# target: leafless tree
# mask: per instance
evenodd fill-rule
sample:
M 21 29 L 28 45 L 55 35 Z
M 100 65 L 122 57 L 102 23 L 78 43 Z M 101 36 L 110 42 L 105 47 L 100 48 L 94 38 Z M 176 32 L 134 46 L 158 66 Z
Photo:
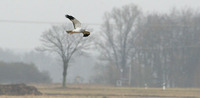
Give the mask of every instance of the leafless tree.
M 89 48 L 91 44 L 91 37 L 83 38 L 82 35 L 77 34 L 73 34 L 71 35 L 66 33 L 65 31 L 68 29 L 70 29 L 69 27 L 71 26 L 67 25 L 69 26 L 63 25 L 59 26 L 54 26 L 49 30 L 44 32 L 41 37 L 42 46 L 37 49 L 41 51 L 46 51 L 55 53 L 60 57 L 63 64 L 63 77 L 62 86 L 65 87 L 66 87 L 66 81 L 67 71 L 69 64 L 70 60 L 71 60 L 73 55 L 76 54 L 83 54 L 85 50 Z
M 114 64 L 121 73 L 122 75 L 120 76 L 123 76 L 123 73 L 126 73 L 127 66 L 129 61 L 130 52 L 132 51 L 132 43 L 131 43 L 133 40 L 132 32 L 133 34 L 138 20 L 141 14 L 141 12 L 139 8 L 135 5 L 134 4 L 130 4 L 130 5 L 123 6 L 122 8 L 114 8 L 111 13 L 106 13 L 104 18 L 104 22 L 102 28 L 103 31 L 101 32 L 102 36 L 97 42 L 101 53 L 101 58 L 108 61 L 110 64 Z

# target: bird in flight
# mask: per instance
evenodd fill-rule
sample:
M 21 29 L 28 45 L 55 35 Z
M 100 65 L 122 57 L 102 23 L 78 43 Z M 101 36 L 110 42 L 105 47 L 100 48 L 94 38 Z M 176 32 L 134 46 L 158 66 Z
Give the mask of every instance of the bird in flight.
M 83 33 L 83 37 L 88 37 L 90 34 L 90 32 L 85 30 L 86 29 L 81 28 L 81 24 L 77 19 L 70 15 L 65 15 L 65 17 L 69 19 L 71 21 L 72 21 L 74 28 L 74 30 L 66 31 L 66 32 L 70 34 L 77 33 Z

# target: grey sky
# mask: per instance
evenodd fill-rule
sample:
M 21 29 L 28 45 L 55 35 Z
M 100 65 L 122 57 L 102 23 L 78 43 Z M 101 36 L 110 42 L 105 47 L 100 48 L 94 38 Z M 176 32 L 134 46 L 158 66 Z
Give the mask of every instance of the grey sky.
M 63 16 L 68 13 L 74 16 L 78 19 L 83 23 L 88 23 L 90 27 L 95 27 L 95 31 L 97 31 L 98 25 L 95 26 L 91 24 L 101 24 L 102 18 L 105 12 L 110 12 L 113 7 L 120 7 L 129 3 L 133 3 L 139 6 L 143 11 L 148 13 L 153 11 L 160 12 L 166 12 L 173 7 L 181 8 L 185 7 L 198 8 L 200 7 L 200 0 L 97 0 L 43 0 L 0 0 L 0 47 L 5 48 L 14 49 L 20 51 L 26 50 L 27 51 L 31 50 L 40 45 L 40 41 L 39 40 L 40 36 L 44 31 L 50 29 L 53 24 L 26 23 L 1 22 L 2 20 L 6 20 L 29 21 L 39 21 L 50 22 L 71 23 Z

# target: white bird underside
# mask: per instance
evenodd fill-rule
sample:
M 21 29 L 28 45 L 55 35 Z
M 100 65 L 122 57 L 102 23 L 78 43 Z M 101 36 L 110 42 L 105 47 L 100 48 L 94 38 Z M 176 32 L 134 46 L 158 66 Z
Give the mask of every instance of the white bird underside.
M 70 34 L 77 33 L 83 33 L 83 37 L 86 37 L 90 35 L 90 32 L 86 31 L 86 30 L 81 28 L 81 24 L 77 19 L 72 16 L 68 15 L 66 15 L 66 19 L 67 18 L 72 21 L 74 28 L 74 30 L 66 31 L 66 32 Z

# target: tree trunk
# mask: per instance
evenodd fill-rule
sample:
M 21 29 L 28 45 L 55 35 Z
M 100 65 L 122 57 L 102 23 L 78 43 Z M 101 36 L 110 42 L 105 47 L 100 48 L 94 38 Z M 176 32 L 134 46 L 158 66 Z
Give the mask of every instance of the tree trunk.
M 66 70 L 63 70 L 63 76 L 62 87 L 66 87 Z
M 66 79 L 67 73 L 68 63 L 67 62 L 63 62 L 63 76 L 62 87 L 66 87 Z

